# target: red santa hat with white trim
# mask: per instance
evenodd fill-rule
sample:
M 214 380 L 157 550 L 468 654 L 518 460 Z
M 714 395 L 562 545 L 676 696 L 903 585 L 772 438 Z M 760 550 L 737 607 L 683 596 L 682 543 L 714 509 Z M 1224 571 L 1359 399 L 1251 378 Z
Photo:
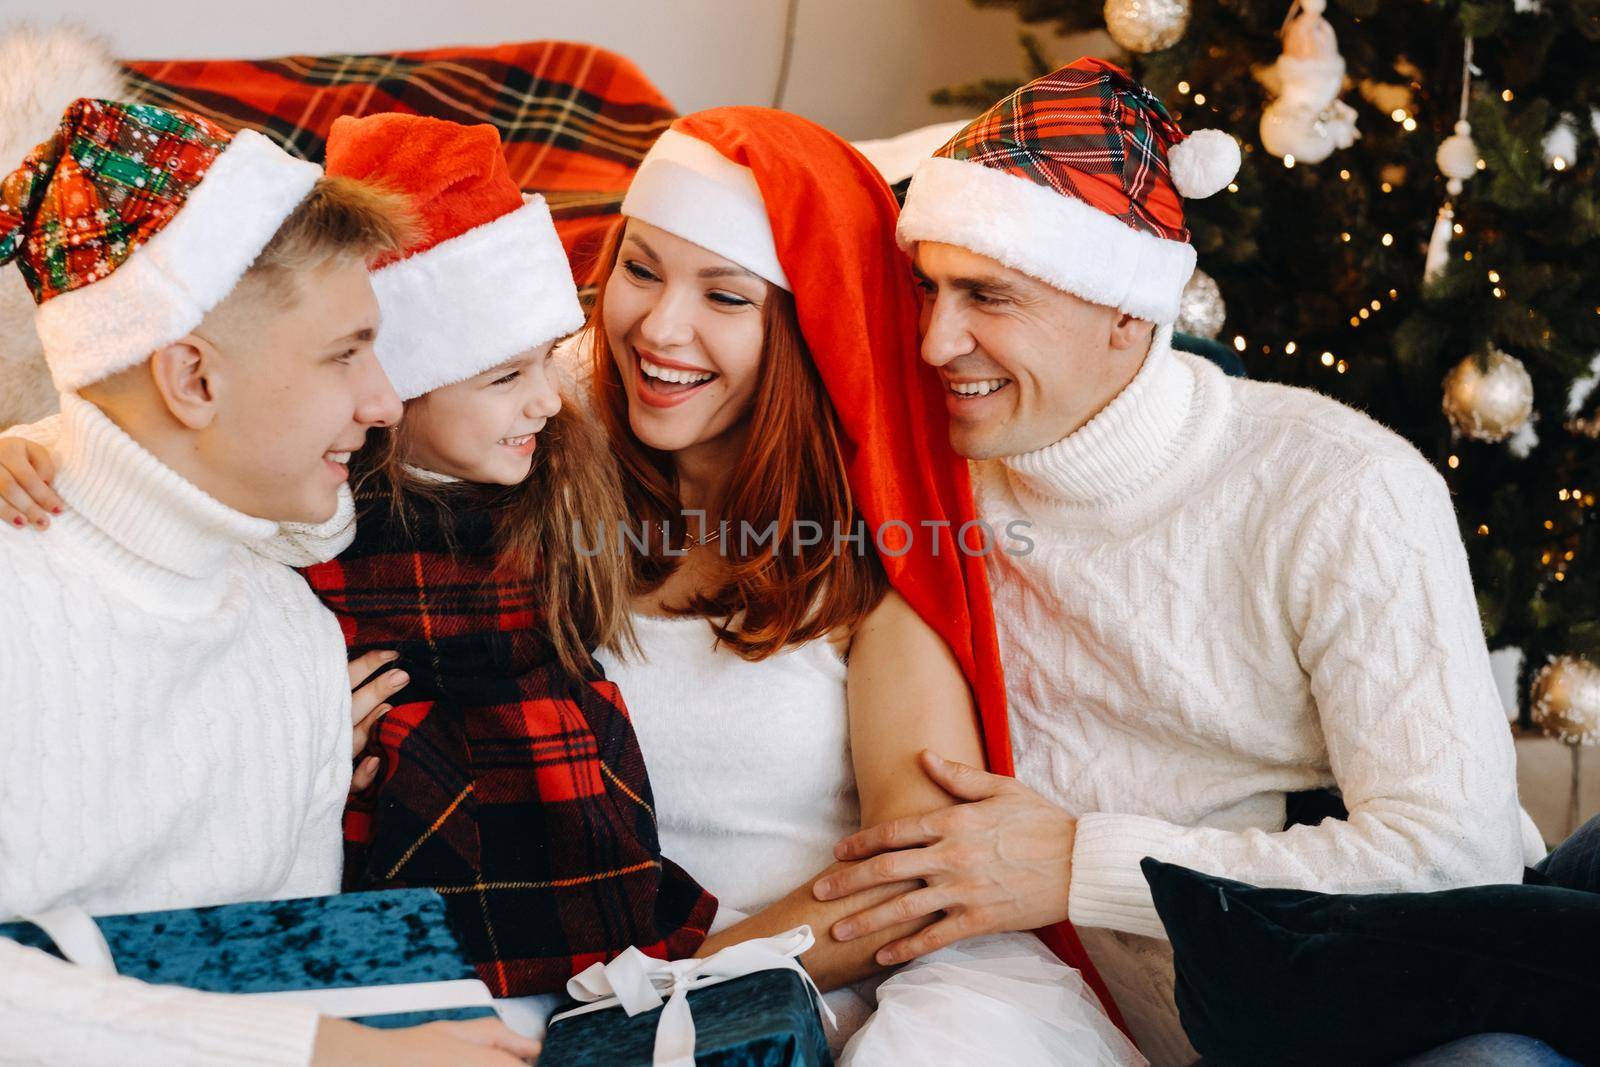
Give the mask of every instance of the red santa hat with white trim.
M 1202 130 L 1186 136 L 1158 99 L 1120 67 L 1087 57 L 1025 85 L 968 124 L 914 172 L 897 230 L 902 248 L 927 240 L 966 248 L 1079 297 L 1164 326 L 1176 321 L 1180 295 L 1195 267 L 1195 254 L 1184 219 L 1183 200 L 1211 196 L 1233 181 L 1241 161 L 1238 143 L 1222 130 Z
M 380 262 L 371 274 L 382 317 L 374 350 L 401 399 L 409 399 L 490 370 L 520 353 L 558 339 L 582 326 L 583 316 L 571 270 L 544 198 L 536 194 L 526 199 L 510 175 L 497 130 L 488 124 L 469 126 L 423 116 L 389 113 L 335 120 L 327 140 L 327 174 L 357 178 L 410 196 L 423 224 L 423 236 L 393 262 Z

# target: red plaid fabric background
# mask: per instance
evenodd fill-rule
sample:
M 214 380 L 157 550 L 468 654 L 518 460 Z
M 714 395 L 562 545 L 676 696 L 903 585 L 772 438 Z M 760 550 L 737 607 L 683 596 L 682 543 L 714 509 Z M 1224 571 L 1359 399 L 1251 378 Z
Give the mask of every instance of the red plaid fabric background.
M 531 581 L 497 578 L 490 507 L 470 494 L 455 494 L 442 509 L 420 502 L 405 529 L 393 519 L 385 494 L 362 494 L 356 540 L 337 560 L 307 569 L 307 580 L 340 621 L 352 654 L 377 648 L 398 650 L 409 677 L 368 746 L 384 763 L 374 789 L 352 801 L 345 818 L 347 890 L 426 886 L 440 891 L 477 973 L 498 997 L 558 991 L 571 975 L 632 945 L 661 958 L 687 957 L 701 944 L 716 907 L 714 899 L 660 851 L 648 773 L 620 693 L 598 670 L 580 678 L 563 670 L 545 638 Z
M 632 62 L 596 46 L 568 42 L 538 41 L 493 46 L 365 55 L 295 56 L 261 60 L 129 61 L 124 64 L 133 100 L 192 111 L 232 131 L 246 126 L 266 134 L 294 155 L 321 163 L 327 134 L 335 117 L 392 111 L 422 114 L 463 123 L 491 123 L 500 131 L 513 177 L 524 191 L 545 194 L 581 285 L 586 284 L 602 237 L 615 221 L 622 195 L 644 154 L 677 113 Z

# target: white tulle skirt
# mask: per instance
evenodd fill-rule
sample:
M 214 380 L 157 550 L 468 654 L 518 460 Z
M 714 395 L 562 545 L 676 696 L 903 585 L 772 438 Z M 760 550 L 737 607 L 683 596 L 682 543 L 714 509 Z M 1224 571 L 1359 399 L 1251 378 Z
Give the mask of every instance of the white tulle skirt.
M 841 1024 L 830 1038 L 841 1067 L 897 1067 L 908 1064 L 1092 1065 L 1096 1067 L 1144 1067 L 1146 1060 L 1103 1012 L 1096 997 L 1076 970 L 1066 966 L 1032 934 L 1014 933 L 975 938 L 928 955 L 887 975 L 826 995 Z

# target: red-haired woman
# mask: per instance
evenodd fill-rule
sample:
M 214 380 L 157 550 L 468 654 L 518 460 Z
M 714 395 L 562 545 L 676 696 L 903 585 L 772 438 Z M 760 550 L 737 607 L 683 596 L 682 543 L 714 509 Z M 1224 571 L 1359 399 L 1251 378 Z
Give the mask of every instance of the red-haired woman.
M 916 765 L 923 747 L 968 763 L 1007 763 L 1003 697 L 980 551 L 1000 549 L 991 533 L 961 525 L 972 518 L 965 468 L 948 449 L 942 396 L 916 362 L 917 299 L 908 264 L 894 243 L 895 200 L 871 165 L 838 137 L 799 117 L 759 108 L 721 108 L 680 119 L 648 154 L 622 208 L 627 221 L 603 256 L 608 273 L 585 339 L 596 410 L 622 463 L 635 543 L 644 542 L 634 614 L 637 653 L 600 655 L 627 699 L 655 789 L 662 846 L 723 903 L 705 951 L 809 923 L 819 940 L 803 961 L 844 1017 L 835 1045 L 859 1029 L 844 1062 L 1143 1063 L 1080 978 L 1031 935 L 999 935 L 944 949 L 881 981 L 875 951 L 909 932 L 905 926 L 875 938 L 836 942 L 830 927 L 866 901 L 816 902 L 810 888 L 840 838 L 863 826 L 953 803 Z M 587 532 L 589 551 L 635 548 L 613 530 Z

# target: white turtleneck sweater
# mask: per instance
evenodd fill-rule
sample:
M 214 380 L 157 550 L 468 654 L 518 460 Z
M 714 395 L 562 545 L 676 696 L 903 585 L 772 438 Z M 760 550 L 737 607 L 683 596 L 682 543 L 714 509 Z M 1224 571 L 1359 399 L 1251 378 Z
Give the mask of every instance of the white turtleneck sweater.
M 102 914 L 327 894 L 340 889 L 341 815 L 351 772 L 349 697 L 344 644 L 337 624 L 296 573 L 251 551 L 279 530 L 277 524 L 232 511 L 158 461 L 88 402 L 70 394 L 62 400 L 56 487 L 70 506 L 47 531 L 0 534 L 0 584 L 8 602 L 0 621 L 0 909 L 0 922 L 69 905 Z M 98 976 L 0 938 L 0 1063 L 91 1065 L 304 1065 L 309 1059 L 317 1022 L 312 1010 Z
M 1138 865 L 1145 856 L 1261 886 L 1344 892 L 1405 891 L 1520 880 L 1525 851 L 1511 739 L 1496 691 L 1453 506 L 1443 479 L 1407 442 L 1359 413 L 1308 390 L 1228 378 L 1204 359 L 1172 351 L 1163 329 L 1135 380 L 1084 428 L 1042 451 L 973 465 L 980 512 L 1000 530 L 1013 518 L 1030 521 L 1031 554 L 989 556 L 1018 778 L 1078 817 L 1069 910 L 1148 1056 L 1158 1065 L 1193 1060 L 1172 1006 L 1171 953 Z M 1337 787 L 1350 819 L 1283 830 L 1287 792 Z

